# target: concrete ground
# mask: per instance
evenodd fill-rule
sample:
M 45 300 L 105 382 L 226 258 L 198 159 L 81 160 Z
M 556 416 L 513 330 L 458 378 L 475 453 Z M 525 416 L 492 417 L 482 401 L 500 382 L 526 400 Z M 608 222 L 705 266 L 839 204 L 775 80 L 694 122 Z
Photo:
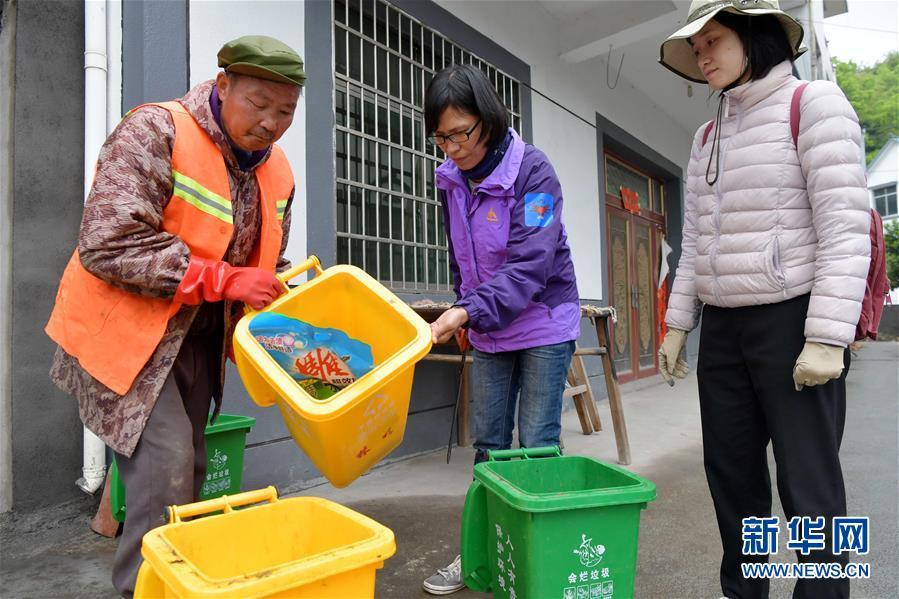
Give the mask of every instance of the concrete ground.
M 629 469 L 656 482 L 659 497 L 642 514 L 635 595 L 650 598 L 719 597 L 717 574 L 720 551 L 717 529 L 702 466 L 696 378 L 692 375 L 672 388 L 655 381 L 625 388 L 624 403 L 633 461 Z M 471 480 L 472 449 L 456 448 L 451 465 L 446 465 L 444 451 L 436 452 L 379 468 L 342 490 L 326 484 L 305 490 L 299 494 L 331 498 L 373 518 L 395 531 L 398 551 L 377 574 L 377 597 L 394 598 L 426 597 L 419 584 L 438 567 L 446 564 L 457 554 L 459 519 L 466 489 Z M 853 598 L 899 598 L 899 411 L 896 404 L 899 385 L 899 343 L 869 343 L 857 353 L 848 380 L 849 404 L 842 459 L 851 516 L 870 516 L 871 554 L 853 560 L 870 564 L 871 578 L 853 582 Z M 95 536 L 87 527 L 96 500 L 87 500 L 36 513 L 0 516 L 0 596 L 14 598 L 115 597 L 108 578 L 116 541 Z M 567 454 L 587 455 L 615 463 L 617 456 L 606 403 L 599 407 L 605 431 L 583 437 L 574 411 L 564 413 L 563 434 Z M 775 580 L 771 586 L 771 597 L 789 597 L 793 583 Z M 793 561 L 792 556 L 783 551 L 771 561 Z M 485 596 L 466 590 L 455 597 Z M 433 431 L 442 438 L 446 430 Z

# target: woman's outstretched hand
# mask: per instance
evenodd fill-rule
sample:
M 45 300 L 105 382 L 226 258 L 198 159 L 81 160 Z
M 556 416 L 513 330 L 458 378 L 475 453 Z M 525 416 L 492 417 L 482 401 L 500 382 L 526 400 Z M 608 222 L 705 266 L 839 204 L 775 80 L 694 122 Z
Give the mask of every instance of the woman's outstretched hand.
M 468 322 L 469 317 L 467 312 L 464 308 L 458 307 L 452 307 L 444 312 L 435 322 L 431 323 L 432 339 L 433 343 L 438 344 L 447 342 L 464 324 Z

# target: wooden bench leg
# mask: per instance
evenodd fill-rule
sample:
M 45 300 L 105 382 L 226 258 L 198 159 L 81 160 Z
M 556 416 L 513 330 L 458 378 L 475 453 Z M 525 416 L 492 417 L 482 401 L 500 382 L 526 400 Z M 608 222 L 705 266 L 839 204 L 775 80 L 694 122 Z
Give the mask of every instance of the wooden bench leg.
M 609 337 L 606 318 L 595 318 L 594 322 L 600 346 L 607 347 L 607 351 L 602 357 L 604 376 L 607 387 L 611 414 L 620 464 L 627 465 L 631 463 L 630 449 L 622 403 L 616 375 L 611 356 L 612 349 Z
M 457 442 L 459 446 L 467 447 L 472 444 L 470 433 L 470 416 L 469 391 L 468 387 L 469 383 L 469 374 L 470 364 L 466 363 L 462 370 L 460 385 L 462 386 L 459 409 L 457 417 L 457 427 L 458 435 Z
M 581 393 L 571 393 L 571 391 L 577 388 L 580 384 L 573 370 L 569 369 L 567 379 L 570 386 L 563 395 L 563 398 L 569 396 L 571 397 L 575 407 L 581 426 L 583 434 L 588 435 L 592 434 L 593 430 L 592 425 L 586 413 L 583 403 Z
M 602 427 L 600 419 L 595 403 L 595 401 L 584 364 L 582 356 L 573 356 L 571 367 L 576 377 L 586 388 L 580 397 L 584 405 L 585 410 L 594 431 L 598 432 L 602 431 Z

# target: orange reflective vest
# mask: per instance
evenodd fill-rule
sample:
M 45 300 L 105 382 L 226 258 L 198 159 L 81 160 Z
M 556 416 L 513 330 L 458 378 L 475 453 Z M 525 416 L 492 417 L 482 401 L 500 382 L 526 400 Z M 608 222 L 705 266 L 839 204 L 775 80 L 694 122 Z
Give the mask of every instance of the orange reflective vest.
M 126 394 L 140 372 L 154 353 L 165 332 L 168 320 L 182 307 L 172 299 L 145 297 L 110 285 L 87 271 L 82 265 L 76 248 L 63 274 L 46 332 L 67 353 L 77 358 L 82 368 L 119 395 Z M 174 101 L 154 104 L 170 111 L 175 127 L 175 140 L 172 155 L 172 195 L 163 213 L 162 229 L 179 237 L 188 247 L 192 255 L 213 260 L 222 260 L 233 236 L 233 219 L 230 184 L 224 158 L 213 141 L 180 103 Z M 283 151 L 274 145 L 268 160 L 255 170 L 262 216 L 260 237 L 247 264 L 274 271 L 279 256 L 282 239 L 282 220 L 294 183 L 292 172 Z

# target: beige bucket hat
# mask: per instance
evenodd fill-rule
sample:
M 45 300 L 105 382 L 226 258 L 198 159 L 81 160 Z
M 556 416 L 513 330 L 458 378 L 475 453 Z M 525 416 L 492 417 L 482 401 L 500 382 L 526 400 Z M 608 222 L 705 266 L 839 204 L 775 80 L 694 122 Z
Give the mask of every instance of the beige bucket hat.
M 686 40 L 696 34 L 721 11 L 750 16 L 773 15 L 779 20 L 787 35 L 794 59 L 807 50 L 801 44 L 804 35 L 802 25 L 794 18 L 781 10 L 777 0 L 693 0 L 690 6 L 686 24 L 663 42 L 660 49 L 660 64 L 681 76 L 695 82 L 706 83 L 698 66 L 691 47 Z

